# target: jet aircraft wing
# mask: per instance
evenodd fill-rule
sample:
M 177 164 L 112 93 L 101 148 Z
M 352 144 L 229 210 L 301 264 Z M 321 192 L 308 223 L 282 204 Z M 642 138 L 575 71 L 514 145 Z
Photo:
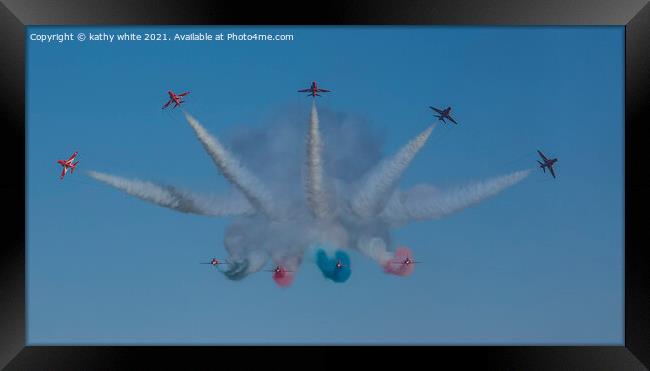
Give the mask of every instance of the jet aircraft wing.
M 547 161 L 548 160 L 545 156 L 541 151 L 537 150 L 538 153 L 544 161 Z

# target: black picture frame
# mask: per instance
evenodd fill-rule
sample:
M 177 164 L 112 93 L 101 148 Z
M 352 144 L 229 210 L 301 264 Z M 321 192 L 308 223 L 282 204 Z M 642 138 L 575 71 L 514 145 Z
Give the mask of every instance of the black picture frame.
M 46 1 L 2 0 L 0 7 L 0 82 L 4 93 L 1 102 L 3 123 L 2 158 L 11 162 L 6 165 L 2 185 L 6 213 L 4 243 L 0 252 L 0 366 L 10 370 L 39 370 L 114 369 L 133 368 L 133 362 L 146 364 L 148 369 L 158 365 L 185 364 L 189 360 L 216 367 L 214 359 L 226 359 L 226 354 L 242 357 L 253 348 L 235 352 L 235 348 L 195 347 L 26 346 L 25 267 L 26 227 L 25 219 L 26 197 L 25 192 L 26 172 L 21 174 L 14 162 L 25 150 L 25 27 L 31 25 L 157 25 L 176 24 L 353 25 L 606 25 L 625 25 L 625 346 L 536 346 L 428 347 L 424 352 L 412 353 L 411 348 L 401 347 L 399 358 L 375 357 L 386 366 L 399 365 L 401 357 L 415 357 L 417 363 L 430 360 L 439 365 L 446 361 L 458 366 L 481 364 L 481 369 L 519 370 L 644 370 L 650 363 L 650 281 L 643 213 L 649 206 L 642 193 L 650 186 L 642 177 L 646 156 L 644 125 L 650 124 L 646 108 L 650 101 L 650 7 L 646 0 L 562 0 L 542 1 L 520 0 L 467 1 L 358 1 L 304 2 L 296 4 L 232 2 L 160 1 L 109 1 L 87 0 Z M 255 347 L 272 366 L 277 353 L 293 354 L 297 350 L 275 347 Z M 325 356 L 328 351 L 312 347 L 300 347 L 300 351 Z M 363 348 L 369 354 L 375 348 Z

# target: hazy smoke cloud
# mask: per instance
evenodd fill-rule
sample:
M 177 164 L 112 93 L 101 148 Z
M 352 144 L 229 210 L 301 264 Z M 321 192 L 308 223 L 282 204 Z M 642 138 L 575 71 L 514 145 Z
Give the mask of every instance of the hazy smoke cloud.
M 269 273 L 279 286 L 289 286 L 298 272 L 306 250 L 313 246 L 335 246 L 345 249 L 357 249 L 386 268 L 386 263 L 397 257 L 392 251 L 391 227 L 416 220 L 437 218 L 479 202 L 522 180 L 530 171 L 524 171 L 441 192 L 426 184 L 404 191 L 396 190 L 400 178 L 432 132 L 431 127 L 422 132 L 395 154 L 381 161 L 381 144 L 368 123 L 354 117 L 323 111 L 320 116 L 313 105 L 311 115 L 295 112 L 258 127 L 242 125 L 230 135 L 227 148 L 192 117 L 186 114 L 187 121 L 223 176 L 236 188 L 238 197 L 204 198 L 166 186 L 159 186 L 149 182 L 129 180 L 100 173 L 91 173 L 92 177 L 137 197 L 175 210 L 206 215 L 235 216 L 225 231 L 224 242 L 231 264 L 223 274 L 229 279 L 238 280 L 263 269 L 270 262 L 290 271 L 282 274 Z M 328 270 L 339 259 L 350 259 L 343 251 L 336 252 L 334 262 L 324 251 L 316 255 L 316 263 L 327 278 L 341 283 L 349 277 L 348 271 L 342 270 L 333 273 Z M 398 250 L 398 258 L 406 252 Z

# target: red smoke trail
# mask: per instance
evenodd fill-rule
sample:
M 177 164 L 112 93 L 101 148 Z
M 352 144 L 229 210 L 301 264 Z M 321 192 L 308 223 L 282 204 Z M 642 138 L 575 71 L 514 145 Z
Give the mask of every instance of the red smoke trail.
M 411 274 L 415 268 L 415 264 L 402 264 L 406 258 L 413 260 L 411 250 L 407 247 L 400 247 L 396 250 L 394 258 L 387 261 L 384 267 L 385 273 L 398 275 L 399 276 L 407 276 Z
M 278 286 L 283 287 L 287 287 L 291 285 L 294 279 L 294 276 L 292 272 L 286 272 L 282 271 L 284 272 L 274 272 L 272 277 Z

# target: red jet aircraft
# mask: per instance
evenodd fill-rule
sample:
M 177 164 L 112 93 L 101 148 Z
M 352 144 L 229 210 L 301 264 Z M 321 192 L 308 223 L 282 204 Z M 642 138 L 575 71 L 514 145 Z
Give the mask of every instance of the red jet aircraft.
M 275 269 L 270 270 L 266 270 L 264 271 L 271 272 L 272 272 L 276 274 L 283 274 L 286 272 L 293 272 L 289 270 L 287 270 L 283 267 L 279 265 L 274 268 Z
M 321 96 L 321 95 L 317 93 L 322 92 L 330 92 L 330 90 L 322 89 L 317 87 L 317 82 L 313 81 L 310 88 L 306 89 L 298 90 L 298 92 L 308 92 L 310 93 L 306 96 L 313 96 L 313 97 L 317 96 Z
M 215 267 L 219 266 L 217 265 L 229 264 L 229 263 L 221 261 L 215 258 L 212 258 L 210 262 L 203 262 L 199 264 L 209 264 Z
M 538 153 L 543 160 L 543 162 L 539 161 L 540 160 L 536 161 L 540 164 L 540 166 L 543 170 L 545 173 L 545 168 L 549 168 L 550 172 L 554 179 L 556 177 L 554 171 L 553 167 L 554 163 L 558 161 L 558 159 L 557 158 L 553 159 L 548 159 L 541 151 L 537 150 Z
M 402 261 L 392 262 L 394 264 L 399 264 L 408 265 L 417 263 L 421 263 L 422 262 L 412 260 L 408 257 Z
M 179 106 L 186 101 L 182 100 L 182 97 L 187 95 L 191 92 L 188 91 L 177 95 L 173 91 L 169 90 L 168 93 L 170 98 L 168 102 L 161 108 L 164 109 L 169 106 L 172 102 L 176 104 L 172 107 L 175 108 Z
M 64 161 L 65 160 L 58 160 L 57 163 L 64 167 L 60 176 L 60 179 L 63 179 L 69 169 L 71 169 L 71 173 L 73 173 L 79 161 L 75 162 L 74 164 L 72 163 L 78 154 L 79 153 L 75 151 L 69 159 Z
M 430 106 L 429 108 L 433 110 L 438 113 L 438 115 L 434 115 L 440 120 L 444 122 L 442 123 L 446 123 L 445 120 L 446 119 L 450 120 L 452 123 L 457 124 L 457 123 L 450 115 L 451 107 L 447 107 L 446 109 L 442 110 Z

